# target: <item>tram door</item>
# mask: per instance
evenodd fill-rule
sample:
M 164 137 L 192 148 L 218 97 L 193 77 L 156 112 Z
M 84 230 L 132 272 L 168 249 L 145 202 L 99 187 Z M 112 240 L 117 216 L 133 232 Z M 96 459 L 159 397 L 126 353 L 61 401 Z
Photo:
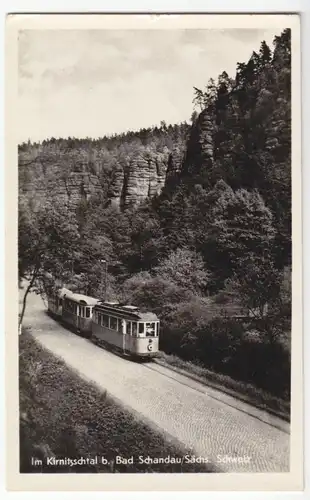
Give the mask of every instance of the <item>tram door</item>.
M 80 324 L 82 323 L 81 319 L 82 319 L 81 317 L 83 309 L 84 309 L 83 306 L 77 306 L 77 326 L 78 330 L 80 330 L 82 325 Z
M 77 315 L 77 326 L 79 330 L 81 330 L 85 329 L 85 320 L 83 319 L 87 318 L 87 309 L 84 305 L 80 305 L 78 306 Z
M 127 323 L 123 318 L 121 321 L 121 330 L 123 335 L 122 336 L 122 344 L 123 352 L 125 352 L 126 348 L 126 338 L 128 329 L 130 322 L 127 321 Z

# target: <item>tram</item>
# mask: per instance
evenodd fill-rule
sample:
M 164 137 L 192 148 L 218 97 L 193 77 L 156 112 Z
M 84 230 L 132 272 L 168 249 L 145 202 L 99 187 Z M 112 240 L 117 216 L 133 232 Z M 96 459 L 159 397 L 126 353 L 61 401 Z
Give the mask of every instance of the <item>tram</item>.
M 67 293 L 71 294 L 70 290 L 66 289 L 67 288 L 63 288 L 58 290 L 55 294 L 51 295 L 48 296 L 48 313 L 52 316 L 61 319 L 62 315 L 63 296 Z
M 139 358 L 150 358 L 155 356 L 159 348 L 159 319 L 156 314 L 149 312 L 141 312 L 138 307 L 114 302 L 101 301 L 95 298 L 80 294 L 75 293 L 65 288 L 61 288 L 57 293 L 52 296 L 48 297 L 48 312 L 53 316 L 77 332 L 88 338 L 92 337 L 124 353 Z
M 141 312 L 137 307 L 130 305 L 122 305 L 117 303 L 105 302 L 95 304 L 93 318 L 92 333 L 94 337 L 103 341 L 103 342 L 113 346 L 125 353 L 140 357 L 153 357 L 158 352 L 159 344 L 159 319 L 154 313 L 146 312 Z
M 92 319 L 94 306 L 98 303 L 98 299 L 84 295 L 70 292 L 64 294 L 63 298 L 62 315 L 62 320 L 67 324 L 74 328 L 77 332 L 82 334 L 87 337 L 91 337 L 92 333 Z
M 80 294 L 74 293 L 64 287 L 52 295 L 48 297 L 48 312 L 55 317 L 71 327 L 79 333 L 80 333 L 87 337 L 91 337 L 92 331 L 92 319 L 93 309 L 98 300 L 92 297 Z

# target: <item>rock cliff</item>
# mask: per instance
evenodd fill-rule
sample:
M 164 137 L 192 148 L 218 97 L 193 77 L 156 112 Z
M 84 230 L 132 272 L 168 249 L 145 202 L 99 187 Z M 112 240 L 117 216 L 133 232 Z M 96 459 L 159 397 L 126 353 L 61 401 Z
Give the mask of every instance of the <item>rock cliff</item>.
M 34 201 L 45 200 L 47 196 L 66 204 L 75 209 L 82 200 L 89 200 L 92 196 L 100 194 L 103 199 L 122 210 L 138 204 L 142 201 L 160 193 L 163 188 L 176 180 L 182 168 L 186 145 L 187 125 L 182 135 L 176 126 L 174 130 L 176 135 L 171 137 L 167 131 L 161 132 L 162 136 L 148 138 L 145 145 L 141 139 L 131 138 L 127 139 L 115 137 L 110 139 L 110 144 L 91 142 L 85 144 L 66 144 L 66 149 L 62 143 L 48 142 L 42 145 L 23 145 L 19 152 L 19 178 L 21 191 L 29 192 Z
M 214 128 L 214 123 L 212 117 L 205 108 L 200 114 L 191 129 L 187 148 L 181 174 L 183 178 L 186 178 L 189 183 L 205 184 L 206 179 L 210 178 L 211 173 L 214 167 L 214 142 L 213 138 Z
M 71 172 L 66 178 L 62 178 L 56 190 L 56 194 L 58 199 L 63 202 L 67 203 L 73 207 L 76 207 L 80 201 L 85 200 L 85 201 L 89 200 L 91 196 L 97 194 L 101 192 L 101 186 L 97 176 L 89 173 L 82 172 Z
M 74 210 L 82 200 L 89 200 L 90 197 L 101 192 L 101 187 L 97 176 L 84 172 L 72 172 L 67 175 L 59 175 L 55 177 L 50 176 L 44 179 L 40 177 L 34 179 L 23 186 L 21 190 L 29 194 L 32 199 L 34 208 L 44 202 L 48 199 L 54 201 L 67 205 Z
M 167 167 L 170 154 L 168 150 L 161 153 L 151 152 L 147 151 L 141 151 L 136 155 L 128 159 L 126 163 L 115 170 L 113 174 L 113 181 L 110 188 L 109 197 L 114 205 L 118 206 L 122 209 L 135 205 L 147 198 L 160 193 L 165 183 Z

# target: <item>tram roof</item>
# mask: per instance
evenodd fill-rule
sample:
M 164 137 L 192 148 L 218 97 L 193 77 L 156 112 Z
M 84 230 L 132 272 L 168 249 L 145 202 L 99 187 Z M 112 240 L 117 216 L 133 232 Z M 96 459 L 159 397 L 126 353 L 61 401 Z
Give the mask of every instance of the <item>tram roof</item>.
M 149 312 L 141 312 L 138 307 L 128 305 L 124 304 L 115 304 L 104 302 L 97 302 L 95 309 L 110 314 L 114 314 L 133 320 L 139 321 L 150 322 L 159 321 L 158 317 L 155 313 Z
M 92 306 L 98 303 L 98 299 L 88 296 L 82 294 L 74 293 L 71 291 L 67 289 L 62 289 L 63 292 L 62 297 L 67 298 L 80 304 L 91 306 Z

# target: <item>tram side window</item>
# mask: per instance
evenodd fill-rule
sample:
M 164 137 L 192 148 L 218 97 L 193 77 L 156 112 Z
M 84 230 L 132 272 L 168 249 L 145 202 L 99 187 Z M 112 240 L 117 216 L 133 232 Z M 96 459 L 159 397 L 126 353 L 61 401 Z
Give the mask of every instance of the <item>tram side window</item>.
M 109 316 L 105 315 L 103 315 L 103 321 L 102 325 L 107 328 L 109 328 Z
M 121 333 L 122 333 L 123 329 L 122 331 L 122 321 L 124 320 L 118 319 L 118 332 Z
M 111 317 L 110 318 L 110 329 L 117 330 L 117 325 L 118 321 L 117 318 Z
M 139 330 L 138 328 L 139 335 L 144 335 L 144 323 L 139 323 Z
M 137 322 L 132 322 L 132 336 L 137 336 Z
M 159 322 L 157 322 L 156 325 L 156 335 L 159 336 Z
M 126 334 L 131 335 L 131 323 L 132 322 L 128 321 L 126 323 Z
M 90 318 L 90 307 L 86 307 L 86 318 Z
M 73 303 L 69 300 L 67 303 L 67 307 L 68 305 L 67 309 L 70 313 L 74 313 L 74 303 Z

